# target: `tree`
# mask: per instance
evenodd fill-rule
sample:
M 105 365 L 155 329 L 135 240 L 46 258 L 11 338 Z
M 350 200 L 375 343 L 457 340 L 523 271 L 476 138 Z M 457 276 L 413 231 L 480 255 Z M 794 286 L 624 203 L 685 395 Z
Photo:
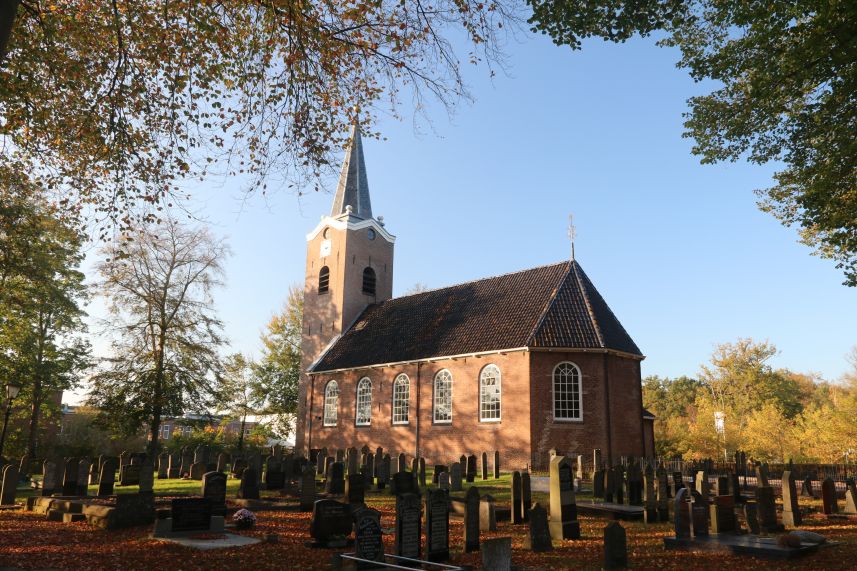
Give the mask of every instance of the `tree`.
M 275 424 L 276 431 L 284 437 L 291 432 L 298 403 L 298 387 L 300 374 L 303 301 L 303 289 L 294 285 L 289 288 L 287 300 L 281 311 L 272 317 L 261 337 L 262 345 L 262 357 L 255 366 L 255 376 L 256 390 L 261 404 L 260 413 L 273 416 L 277 419 Z
M 253 378 L 254 363 L 239 353 L 228 356 L 223 365 L 223 374 L 220 380 L 220 391 L 219 408 L 233 416 L 241 419 L 237 448 L 240 452 L 243 448 L 246 419 L 249 414 L 255 413 L 257 408 L 264 399 L 264 394 L 259 389 Z
M 690 98 L 685 135 L 696 140 L 693 150 L 706 164 L 745 157 L 753 163 L 784 162 L 786 167 L 775 175 L 776 185 L 758 191 L 761 209 L 774 215 L 785 225 L 798 225 L 802 241 L 815 249 L 816 254 L 833 260 L 845 272 L 847 286 L 857 286 L 857 146 L 854 141 L 857 110 L 857 10 L 853 1 L 818 2 L 813 0 L 754 2 L 699 0 L 645 0 L 598 2 L 555 0 L 526 0 L 533 9 L 532 28 L 550 35 L 555 43 L 581 49 L 581 38 L 598 37 L 619 43 L 637 34 L 644 36 L 661 30 L 665 35 L 659 44 L 678 47 L 683 54 L 678 66 L 688 69 L 694 81 L 714 80 L 715 89 L 711 93 Z
M 89 345 L 79 334 L 85 330 L 80 304 L 86 300 L 83 274 L 77 269 L 83 259 L 81 234 L 46 201 L 39 189 L 18 178 L 16 184 L 0 189 L 0 377 L 23 386 L 16 402 L 26 406 L 27 418 L 26 450 L 32 458 L 37 456 L 44 417 L 58 416 L 61 391 L 78 386 L 78 375 L 88 367 Z
M 217 378 L 220 374 L 219 348 L 223 343 L 221 333 L 222 325 L 212 310 L 212 291 L 220 285 L 223 272 L 221 262 L 228 252 L 226 245 L 216 239 L 204 228 L 186 228 L 173 221 L 161 225 L 148 227 L 132 240 L 114 243 L 104 248 L 105 260 L 96 266 L 101 277 L 99 288 L 108 305 L 110 329 L 114 335 L 110 356 L 103 360 L 101 369 L 91 380 L 90 404 L 102 411 L 100 421 L 119 433 L 130 434 L 146 424 L 150 434 L 149 453 L 157 453 L 161 420 L 165 415 L 180 416 L 187 411 L 203 412 L 217 404 Z
M 88 203 L 94 215 L 127 228 L 138 218 L 157 217 L 159 206 L 182 199 L 178 186 L 183 179 L 217 172 L 250 174 L 250 188 L 264 188 L 268 179 L 292 187 L 317 176 L 330 165 L 333 151 L 342 147 L 359 108 L 361 122 L 367 127 L 377 109 L 397 109 L 403 96 L 411 95 L 416 109 L 422 109 L 424 97 L 433 96 L 449 107 L 466 94 L 461 62 L 498 61 L 498 33 L 516 21 L 513 2 L 458 0 L 382 2 L 300 2 L 293 0 L 215 2 L 192 0 L 117 0 L 102 2 L 11 0 L 0 11 L 0 144 L 4 147 L 1 162 L 63 192 L 69 204 Z M 134 206 L 154 206 L 139 212 Z

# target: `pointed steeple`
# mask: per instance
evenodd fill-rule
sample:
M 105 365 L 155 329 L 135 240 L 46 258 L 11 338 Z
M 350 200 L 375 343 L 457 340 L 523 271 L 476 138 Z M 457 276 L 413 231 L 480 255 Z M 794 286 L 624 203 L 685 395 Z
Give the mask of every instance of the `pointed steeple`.
M 347 213 L 346 207 L 351 205 L 351 215 L 364 219 L 372 219 L 372 214 L 368 183 L 359 124 L 355 123 L 352 127 L 351 137 L 345 155 L 331 213 L 332 218 Z

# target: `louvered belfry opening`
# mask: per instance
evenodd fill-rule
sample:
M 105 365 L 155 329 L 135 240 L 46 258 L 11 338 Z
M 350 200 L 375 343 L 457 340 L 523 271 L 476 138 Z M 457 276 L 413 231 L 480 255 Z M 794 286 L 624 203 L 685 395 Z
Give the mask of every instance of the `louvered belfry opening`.
M 330 276 L 329 267 L 325 266 L 321 268 L 319 273 L 318 286 L 318 292 L 319 294 L 328 292 L 329 288 L 329 282 Z
M 376 275 L 373 269 L 369 267 L 364 269 L 363 273 L 362 292 L 365 294 L 373 296 L 376 294 Z

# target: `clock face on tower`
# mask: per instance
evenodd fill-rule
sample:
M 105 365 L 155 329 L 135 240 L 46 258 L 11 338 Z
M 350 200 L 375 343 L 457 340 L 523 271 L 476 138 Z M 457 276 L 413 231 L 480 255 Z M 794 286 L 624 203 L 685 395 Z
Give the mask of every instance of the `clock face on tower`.
M 374 240 L 376 236 L 376 233 L 374 229 L 370 228 L 367 232 L 367 236 L 369 240 Z
M 320 249 L 320 257 L 323 258 L 329 256 L 331 252 L 331 241 L 326 239 L 321 242 Z

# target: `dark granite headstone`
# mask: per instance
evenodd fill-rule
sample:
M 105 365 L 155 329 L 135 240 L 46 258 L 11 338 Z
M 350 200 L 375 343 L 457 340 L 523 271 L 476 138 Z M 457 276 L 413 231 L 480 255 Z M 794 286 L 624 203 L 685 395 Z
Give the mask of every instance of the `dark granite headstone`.
M 310 534 L 321 546 L 327 546 L 334 542 L 344 544 L 344 539 L 352 532 L 353 522 L 350 505 L 330 499 L 321 499 L 314 503 L 310 528 Z
M 114 491 L 115 478 L 117 465 L 117 460 L 114 458 L 106 458 L 102 463 L 99 481 L 98 496 L 105 496 L 112 495 Z
M 593 472 L 593 498 L 605 498 L 605 471 L 602 469 L 598 469 Z
M 325 483 L 325 489 L 328 494 L 334 494 L 338 495 L 344 493 L 345 489 L 344 475 L 345 467 L 343 462 L 334 462 L 331 466 L 328 477 Z
M 480 495 L 477 486 L 471 486 L 466 493 L 464 505 L 464 532 L 465 552 L 479 551 L 480 531 Z
M 57 487 L 57 467 L 56 463 L 50 460 L 45 460 L 43 463 L 43 474 L 41 495 L 47 497 L 52 496 Z
M 140 493 L 152 493 L 154 486 L 154 467 L 149 460 L 145 460 L 143 464 L 139 467 L 140 469 L 138 484 Z
M 173 453 L 169 455 L 168 473 L 168 479 L 176 479 L 181 477 L 181 460 L 178 454 Z
M 522 490 L 521 473 L 518 471 L 513 471 L 511 486 L 512 518 L 512 524 L 519 524 L 523 523 L 522 504 Z
M 468 483 L 472 483 L 475 481 L 477 470 L 477 460 L 475 455 L 471 455 L 467 457 L 466 472 L 466 480 Z
M 15 463 L 6 464 L 2 469 L 2 486 L 0 486 L 0 505 L 14 505 L 17 487 L 19 482 L 19 468 Z
M 627 551 L 627 539 L 625 529 L 618 522 L 614 521 L 604 527 L 604 569 L 609 570 L 626 568 L 628 564 Z
M 536 552 L 546 552 L 552 550 L 551 534 L 548 527 L 547 512 L 539 503 L 535 503 L 529 511 L 528 519 L 529 523 L 529 533 L 525 537 L 524 544 L 524 548 Z
M 122 486 L 139 485 L 140 481 L 140 477 L 141 465 L 129 463 L 120 468 L 120 478 L 119 485 Z
M 395 495 L 400 495 L 406 493 L 412 493 L 419 494 L 419 489 L 411 473 L 407 472 L 399 472 L 392 477 L 391 493 Z
M 657 501 L 656 490 L 657 483 L 655 479 L 655 475 L 651 465 L 647 464 L 643 474 L 643 493 L 644 521 L 647 523 L 656 523 L 658 520 Z
M 346 479 L 345 484 L 345 502 L 354 505 L 364 504 L 365 500 L 365 477 L 361 474 L 349 474 Z
M 421 553 L 422 513 L 420 499 L 416 494 L 407 493 L 396 497 L 396 526 L 395 547 L 396 555 L 419 560 Z
M 803 480 L 801 491 L 801 496 L 806 497 L 814 497 L 813 489 L 812 484 L 812 477 L 808 476 Z
M 219 453 L 217 457 L 216 472 L 226 473 L 227 463 L 227 455 L 224 453 Z
M 737 530 L 737 526 L 735 516 L 735 507 L 734 498 L 730 495 L 723 495 L 713 497 L 713 503 L 710 507 L 710 514 L 711 532 L 718 533 L 733 532 Z
M 495 480 L 500 478 L 500 455 L 499 451 L 494 451 L 494 461 L 493 466 L 494 476 Z
M 675 537 L 679 539 L 685 539 L 690 537 L 691 533 L 690 506 L 688 500 L 688 492 L 687 488 L 680 488 L 674 499 L 674 529 Z
M 656 472 L 657 507 L 659 522 L 669 522 L 669 487 L 668 478 L 666 472 L 663 468 L 659 468 Z
M 756 500 L 760 527 L 765 532 L 773 532 L 782 531 L 783 527 L 777 520 L 777 512 L 773 488 L 770 486 L 759 486 L 756 490 Z
M 532 506 L 532 501 L 531 478 L 529 472 L 525 471 L 521 473 L 521 510 L 523 521 L 528 523 L 529 519 L 529 512 Z
M 462 491 L 462 465 L 459 463 L 453 463 L 450 468 L 450 491 Z
M 241 499 L 260 499 L 258 479 L 254 468 L 249 467 L 243 470 L 239 487 L 237 497 Z
M 442 562 L 449 559 L 449 506 L 448 493 L 443 490 L 435 490 L 427 489 L 425 499 L 426 525 L 426 556 L 429 561 L 436 562 Z
M 88 488 L 90 467 L 91 465 L 88 459 L 83 458 L 78 462 L 77 489 L 77 493 L 76 495 L 84 497 L 88 495 Z
M 488 479 L 489 470 L 488 463 L 488 456 L 487 452 L 483 452 L 481 456 L 481 477 L 483 481 Z
M 62 494 L 66 496 L 73 496 L 77 495 L 78 488 L 77 483 L 79 459 L 75 458 L 68 458 L 65 463 L 65 467 L 62 490 Z
M 383 538 L 380 523 L 380 512 L 372 508 L 362 507 L 354 513 L 355 545 L 355 556 L 362 559 L 381 562 L 385 561 Z M 357 564 L 357 569 L 375 569 L 374 565 L 362 562 Z
M 175 498 L 171 502 L 172 532 L 183 532 L 206 531 L 211 528 L 212 507 L 210 498 Z
M 501 538 L 487 539 L 482 543 L 481 551 L 482 555 L 482 569 L 494 571 L 511 571 L 512 568 L 511 563 L 512 554 L 511 537 L 499 537 Z
M 436 485 L 439 481 L 439 477 L 442 472 L 448 472 L 448 466 L 446 465 L 436 464 L 434 467 L 432 479 L 432 483 Z
M 316 498 L 316 482 L 315 478 L 317 469 L 315 465 L 307 465 L 303 471 L 301 479 L 300 497 L 299 506 L 301 511 L 307 512 L 312 511 Z
M 835 482 L 829 477 L 823 480 L 821 485 L 823 509 L 823 513 L 826 515 L 836 514 L 839 510 L 835 487 Z
M 211 500 L 212 512 L 215 515 L 224 515 L 226 511 L 226 502 L 227 474 L 215 471 L 204 474 L 202 480 L 202 488 L 201 493 L 203 497 Z
M 743 507 L 744 517 L 751 534 L 759 535 L 761 530 L 759 523 L 757 506 L 755 502 L 746 502 Z
M 168 477 L 169 459 L 170 457 L 168 453 L 164 452 L 158 456 L 158 479 L 167 479 Z
M 690 491 L 691 497 L 690 511 L 691 527 L 691 532 L 694 537 L 709 537 L 709 505 L 707 500 L 695 490 Z

